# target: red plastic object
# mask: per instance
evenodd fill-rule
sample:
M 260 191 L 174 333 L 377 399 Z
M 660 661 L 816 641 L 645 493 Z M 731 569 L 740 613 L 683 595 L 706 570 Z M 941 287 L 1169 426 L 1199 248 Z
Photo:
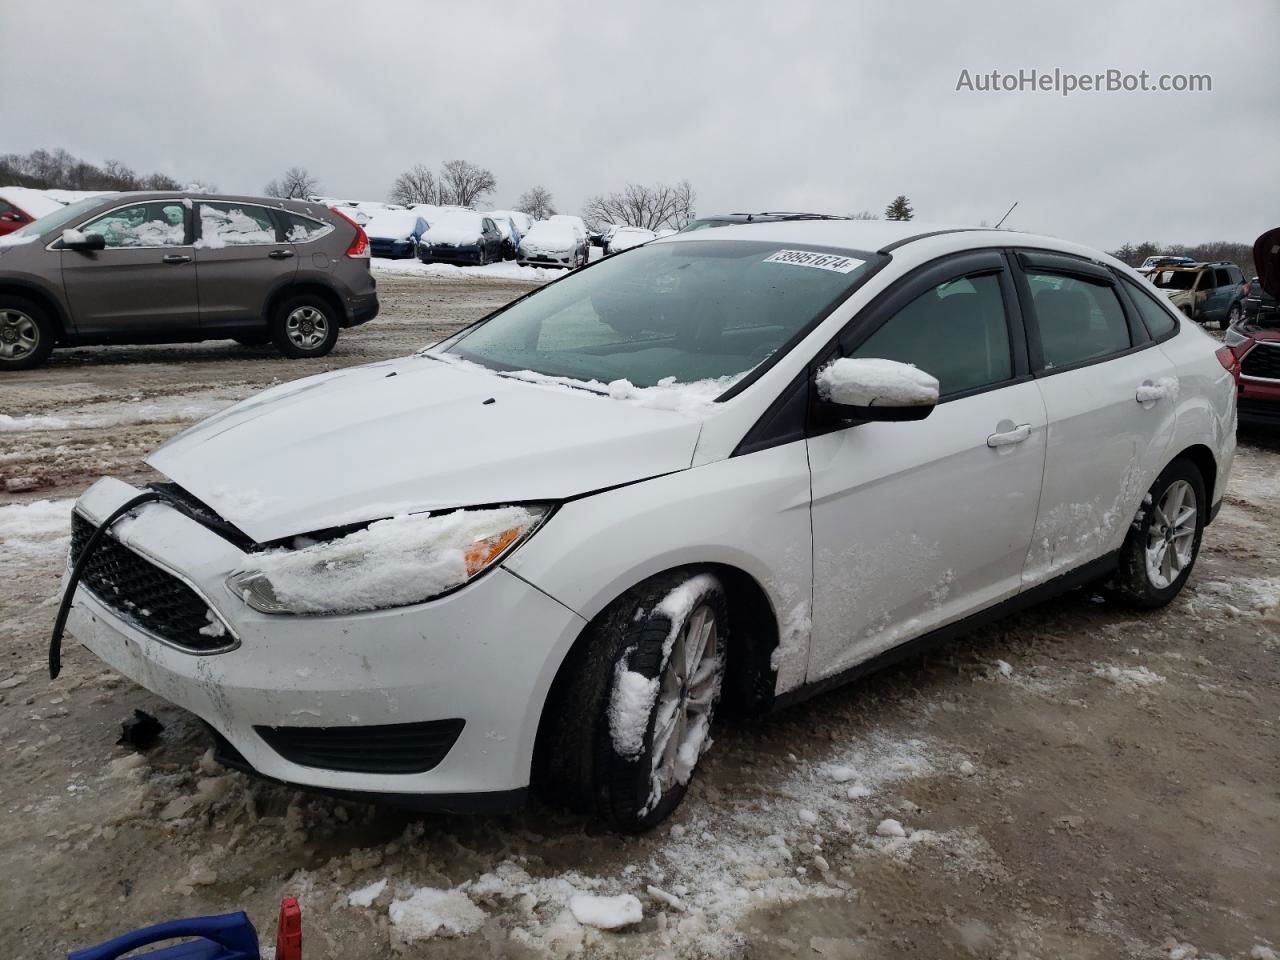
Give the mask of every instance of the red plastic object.
M 301 944 L 302 940 L 301 925 L 301 911 L 297 900 L 292 897 L 284 897 L 281 902 L 277 932 L 275 956 L 276 960 L 301 960 Z

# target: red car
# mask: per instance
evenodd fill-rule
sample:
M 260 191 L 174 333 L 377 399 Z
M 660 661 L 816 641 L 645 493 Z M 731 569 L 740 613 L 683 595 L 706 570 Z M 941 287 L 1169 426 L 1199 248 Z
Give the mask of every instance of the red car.
M 23 187 L 0 187 L 0 236 L 10 233 L 39 218 L 63 208 L 63 204 L 51 199 L 41 191 Z
M 1226 330 L 1225 341 L 1239 361 L 1239 376 L 1238 419 L 1244 423 L 1280 426 L 1280 319 L 1275 312 L 1265 313 L 1259 310 L 1246 316 Z M 1256 282 L 1273 298 L 1280 294 L 1280 227 L 1259 236 L 1254 248 L 1254 257 L 1259 276 Z

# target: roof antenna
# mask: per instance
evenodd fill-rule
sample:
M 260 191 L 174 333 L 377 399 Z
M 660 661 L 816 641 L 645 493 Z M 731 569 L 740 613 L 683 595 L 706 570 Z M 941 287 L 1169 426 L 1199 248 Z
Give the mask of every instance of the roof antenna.
M 1019 204 L 1016 200 L 1013 204 L 1001 219 L 997 223 L 992 229 L 999 229 L 1000 227 L 1012 212 L 1014 208 Z

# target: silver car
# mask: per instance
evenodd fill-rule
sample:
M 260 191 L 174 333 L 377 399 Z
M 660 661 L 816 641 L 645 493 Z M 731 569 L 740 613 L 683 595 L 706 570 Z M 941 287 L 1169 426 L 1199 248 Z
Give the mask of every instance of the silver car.
M 287 357 L 317 357 L 332 350 L 340 329 L 369 321 L 379 313 L 376 285 L 369 268 L 369 242 L 362 228 L 340 213 L 312 202 L 171 192 L 113 194 L 75 202 L 0 239 L 0 370 L 26 369 L 41 364 L 55 347 L 115 343 L 173 343 L 228 338 L 247 345 L 272 343 Z

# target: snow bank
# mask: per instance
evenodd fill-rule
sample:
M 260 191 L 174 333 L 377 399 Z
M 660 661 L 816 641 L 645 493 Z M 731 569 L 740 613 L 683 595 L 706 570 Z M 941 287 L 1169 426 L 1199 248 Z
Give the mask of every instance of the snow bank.
M 816 381 L 820 396 L 834 403 L 853 406 L 919 406 L 937 403 L 939 384 L 936 378 L 912 365 L 884 359 L 866 358 L 840 358 L 819 372 Z
M 356 907 L 369 908 L 388 885 L 388 878 L 383 878 L 375 882 L 351 892 L 347 898 L 349 905 Z
M 416 276 L 427 278 L 516 281 L 539 284 L 564 276 L 564 270 L 558 269 L 519 266 L 513 261 L 497 262 L 482 266 L 462 266 L 440 263 L 423 263 L 417 260 L 391 260 L 375 258 L 370 262 L 374 273 Z
M 17 539 L 69 533 L 71 512 L 75 501 L 69 498 L 57 500 L 41 500 L 0 506 L 0 543 L 7 543 Z
M 223 396 L 212 396 L 206 399 L 194 399 L 190 396 L 162 399 L 147 403 L 105 403 L 42 415 L 18 415 L 0 414 L 0 433 L 30 430 L 59 430 L 112 427 L 129 424 L 178 421 L 203 419 L 225 409 L 251 388 L 236 390 L 234 398 Z
M 305 613 L 346 613 L 412 604 L 466 583 L 476 566 L 472 551 L 501 539 L 511 543 L 537 520 L 537 514 L 519 506 L 485 510 L 461 510 L 438 516 L 423 514 L 401 516 L 376 522 L 363 530 L 338 539 L 297 550 L 275 550 L 254 556 L 254 567 L 266 575 L 276 596 L 293 611 Z
M 405 940 L 414 941 L 440 936 L 449 937 L 463 936 L 475 932 L 485 922 L 486 914 L 462 891 L 424 887 L 416 890 L 407 900 L 392 900 L 388 912 L 390 922 Z

